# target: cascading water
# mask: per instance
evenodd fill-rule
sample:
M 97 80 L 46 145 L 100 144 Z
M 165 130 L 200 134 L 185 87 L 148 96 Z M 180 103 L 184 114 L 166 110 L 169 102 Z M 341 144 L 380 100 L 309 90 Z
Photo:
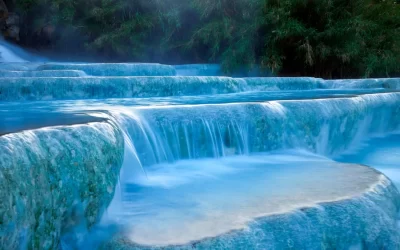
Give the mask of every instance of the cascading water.
M 328 81 L 312 78 L 241 78 L 219 77 L 220 69 L 217 65 L 173 66 L 154 64 L 6 63 L 0 65 L 0 199 L 0 248 L 89 249 L 309 249 L 396 249 L 400 247 L 400 235 L 397 223 L 400 206 L 400 194 L 389 178 L 374 169 L 357 164 L 368 164 L 383 171 L 399 185 L 396 154 L 400 142 L 396 134 L 400 125 L 400 104 L 399 79 L 379 79 Z M 380 153 L 391 160 L 389 166 L 378 165 L 382 160 Z M 391 143 L 375 136 L 391 135 Z
M 4 41 L 2 37 L 0 37 L 0 64 L 7 63 L 20 63 L 37 62 L 41 62 L 46 61 L 45 59 L 31 54 L 26 52 L 20 48 L 9 43 L 5 41 Z
M 22 58 L 18 56 L 12 51 L 10 50 L 9 46 L 10 45 L 3 41 L 1 41 L 0 44 L 0 48 L 1 62 L 28 62 Z

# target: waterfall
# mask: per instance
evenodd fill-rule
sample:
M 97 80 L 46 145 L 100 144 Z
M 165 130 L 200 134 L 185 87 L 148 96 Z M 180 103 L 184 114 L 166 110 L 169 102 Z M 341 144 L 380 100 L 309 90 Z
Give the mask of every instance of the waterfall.
M 123 156 L 123 139 L 117 128 L 111 124 L 104 122 L 66 127 L 58 127 L 46 128 L 0 136 L 0 164 L 1 168 L 0 183 L 1 190 L 0 197 L 2 201 L 0 208 L 2 219 L 0 243 L 1 247 L 6 249 L 31 248 L 43 248 L 50 249 L 58 247 L 61 236 L 72 227 L 83 222 L 88 228 L 99 222 L 106 205 L 112 199 Z
M 23 63 L 41 61 L 45 61 L 45 59 L 37 56 L 32 55 L 29 53 L 20 48 L 5 41 L 0 37 L 0 63 Z
M 21 61 L 0 64 L 0 197 L 4 202 L 0 206 L 0 248 L 11 248 L 110 249 L 266 249 L 294 248 L 299 249 L 346 249 L 357 247 L 395 249 L 400 246 L 400 235 L 397 223 L 400 206 L 400 194 L 389 178 L 375 169 L 361 165 L 365 161 L 341 161 L 353 152 L 361 152 L 371 138 L 398 132 L 400 124 L 400 79 L 327 80 L 308 77 L 294 78 L 266 77 L 238 78 L 222 76 L 219 65 L 171 65 L 143 63 L 66 63 Z
M 18 55 L 11 50 L 9 46 L 6 42 L 2 41 L 0 44 L 0 56 L 1 60 L 0 60 L 2 63 L 7 62 L 27 62 L 27 61 L 18 56 Z

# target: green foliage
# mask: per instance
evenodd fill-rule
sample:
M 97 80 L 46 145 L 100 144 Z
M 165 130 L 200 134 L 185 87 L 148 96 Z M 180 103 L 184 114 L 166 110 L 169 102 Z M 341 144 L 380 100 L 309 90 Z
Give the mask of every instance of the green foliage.
M 189 48 L 194 48 L 206 46 L 207 50 L 206 56 L 212 60 L 220 60 L 224 69 L 228 72 L 241 66 L 250 66 L 257 63 L 257 55 L 256 51 L 262 40 L 258 37 L 258 33 L 262 20 L 262 10 L 263 2 L 259 0 L 193 0 L 194 5 L 201 18 L 201 24 L 199 28 L 195 30 L 188 44 Z
M 399 51 L 400 43 L 399 37 L 400 13 L 400 6 L 394 2 L 365 0 L 316 0 L 312 1 L 304 0 L 268 0 L 264 17 L 268 26 L 271 31 L 269 36 L 266 40 L 266 50 L 261 63 L 274 71 L 289 74 L 311 75 L 329 78 L 335 77 L 388 76 L 400 71 L 399 67 L 400 57 Z
M 306 75 L 330 78 L 335 77 L 350 77 L 391 76 L 400 73 L 400 4 L 392 1 L 375 0 L 133 0 L 16 0 L 16 8 L 23 20 L 21 39 L 26 46 L 44 47 L 56 51 L 100 56 L 105 59 L 113 60 L 148 61 L 171 63 L 221 63 L 227 73 L 259 65 L 281 75 Z

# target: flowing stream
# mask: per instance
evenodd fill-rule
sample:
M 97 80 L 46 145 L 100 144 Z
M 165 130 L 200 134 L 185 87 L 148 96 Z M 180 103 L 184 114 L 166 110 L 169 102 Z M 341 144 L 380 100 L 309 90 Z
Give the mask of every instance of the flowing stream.
M 7 47 L 2 46 L 2 55 L 12 59 L 0 64 L 0 198 L 0 249 L 293 249 L 400 249 L 400 232 L 398 225 L 400 198 L 396 185 L 400 187 L 400 135 L 400 79 L 370 79 L 329 81 L 313 78 L 234 78 L 222 76 L 218 65 L 179 65 L 119 63 L 115 64 L 27 62 Z

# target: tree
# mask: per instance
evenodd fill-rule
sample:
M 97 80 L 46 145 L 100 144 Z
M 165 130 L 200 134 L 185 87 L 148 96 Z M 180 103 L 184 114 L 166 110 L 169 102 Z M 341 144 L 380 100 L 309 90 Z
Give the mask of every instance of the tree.
M 130 0 L 16 0 L 15 8 L 20 14 L 24 24 L 21 28 L 21 41 L 23 45 L 37 47 L 70 54 L 85 54 L 91 57 L 100 56 L 101 60 L 120 61 L 138 61 L 172 63 L 220 63 L 227 74 L 244 68 L 248 70 L 257 65 L 281 75 L 300 75 L 330 78 L 388 76 L 399 74 L 400 56 L 400 6 L 397 2 L 380 0 Z
M 267 0 L 266 12 L 264 16 L 270 30 L 270 36 L 266 39 L 265 54 L 261 63 L 273 71 L 285 74 L 310 75 L 328 78 L 337 77 L 341 78 L 345 77 L 374 76 L 388 75 L 399 70 L 398 66 L 399 58 L 397 54 L 399 42 L 395 38 L 398 33 L 400 10 L 398 4 L 391 2 L 363 0 Z

